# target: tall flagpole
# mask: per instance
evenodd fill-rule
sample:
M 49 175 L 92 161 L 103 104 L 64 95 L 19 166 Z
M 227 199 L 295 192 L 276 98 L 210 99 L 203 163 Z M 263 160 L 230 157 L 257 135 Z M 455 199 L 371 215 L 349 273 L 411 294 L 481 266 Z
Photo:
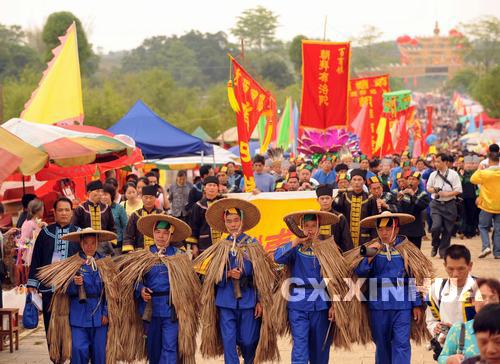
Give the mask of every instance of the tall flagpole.
M 327 23 L 327 15 L 325 15 L 324 24 L 324 32 L 323 41 L 327 40 L 326 39 L 326 35 Z

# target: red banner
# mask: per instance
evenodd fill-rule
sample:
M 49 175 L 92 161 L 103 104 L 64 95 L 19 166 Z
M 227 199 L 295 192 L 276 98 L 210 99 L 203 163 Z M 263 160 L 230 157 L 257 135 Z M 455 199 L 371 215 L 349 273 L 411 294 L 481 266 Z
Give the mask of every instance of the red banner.
M 260 117 L 263 113 L 269 118 L 273 118 L 276 113 L 273 109 L 276 104 L 270 92 L 261 87 L 245 70 L 234 58 L 230 57 L 233 69 L 233 81 L 229 81 L 228 90 L 229 101 L 237 117 L 237 127 L 241 161 L 245 184 L 245 190 L 248 192 L 255 190 L 255 182 L 253 174 L 249 144 L 250 137 L 257 124 Z
M 348 120 L 348 98 L 350 51 L 350 42 L 340 43 L 309 41 L 302 41 L 303 77 L 300 119 L 300 127 L 313 128 L 323 130 L 333 126 L 346 127 Z
M 369 137 L 371 140 L 371 150 L 361 150 L 370 157 L 375 149 L 376 139 L 376 132 L 379 120 L 383 110 L 383 94 L 390 91 L 389 80 L 389 75 L 381 75 L 377 76 L 354 79 L 350 80 L 349 107 L 349 122 L 354 121 L 365 104 L 367 108 L 364 127 L 370 127 L 366 131 L 363 127 L 364 137 Z M 348 130 L 354 131 L 352 123 Z M 366 141 L 363 145 L 369 145 Z

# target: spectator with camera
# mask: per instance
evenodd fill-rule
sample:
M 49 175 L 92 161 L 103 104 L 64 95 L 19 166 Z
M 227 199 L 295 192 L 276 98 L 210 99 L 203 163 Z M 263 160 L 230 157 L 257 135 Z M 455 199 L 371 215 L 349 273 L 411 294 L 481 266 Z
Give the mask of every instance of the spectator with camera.
M 437 155 L 435 163 L 436 171 L 432 172 L 427 183 L 427 191 L 432 194 L 432 200 L 430 204 L 432 223 L 431 234 L 432 232 L 432 246 L 431 257 L 436 256 L 439 250 L 439 256 L 443 258 L 445 250 L 449 247 L 454 227 L 457 217 L 457 196 L 462 193 L 462 186 L 458 173 L 448 167 L 449 156 L 443 153 Z
M 475 280 L 471 274 L 472 267 L 471 254 L 468 248 L 463 245 L 453 244 L 444 252 L 444 266 L 448 275 L 448 279 L 436 279 L 431 285 L 429 292 L 426 314 L 426 319 L 427 329 L 433 337 L 431 344 L 437 358 L 441 350 L 441 346 L 445 341 L 448 331 L 453 324 L 465 322 L 470 320 L 474 317 L 475 313 L 474 307 L 470 301 L 469 292 L 475 285 Z
M 430 199 L 426 191 L 420 187 L 421 173 L 417 171 L 413 171 L 408 178 L 408 187 L 402 191 L 402 195 L 398 202 L 399 202 L 399 212 L 410 214 L 415 217 L 415 221 L 409 224 L 402 226 L 400 230 L 400 233 L 405 236 L 420 249 L 421 248 L 422 238 L 425 234 L 424 219 L 424 211 L 430 203 Z

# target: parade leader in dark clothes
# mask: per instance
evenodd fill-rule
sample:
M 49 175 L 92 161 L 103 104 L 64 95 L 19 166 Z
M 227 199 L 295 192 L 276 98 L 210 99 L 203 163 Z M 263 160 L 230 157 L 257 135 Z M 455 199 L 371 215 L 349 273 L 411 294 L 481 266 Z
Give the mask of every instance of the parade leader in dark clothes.
M 219 182 L 217 177 L 213 176 L 208 176 L 203 180 L 204 190 L 204 194 L 202 198 L 192 206 L 189 224 L 192 230 L 192 235 L 186 239 L 186 243 L 191 245 L 192 250 L 195 257 L 211 246 L 213 242 L 218 241 L 221 237 L 221 232 L 212 229 L 207 222 L 205 215 L 209 206 L 220 198 L 219 193 Z
M 106 205 L 101 202 L 101 198 L 103 191 L 103 185 L 100 180 L 96 180 L 87 184 L 86 188 L 88 199 L 75 208 L 73 215 L 72 222 L 75 225 L 83 229 L 89 227 L 95 230 L 104 230 L 116 233 L 115 225 L 111 207 Z M 99 242 L 98 253 L 106 255 L 114 255 L 113 246 L 110 242 Z M 112 243 L 117 244 L 116 240 Z
M 339 212 L 344 215 L 348 223 L 354 247 L 361 245 L 369 241 L 375 237 L 376 233 L 374 229 L 365 228 L 360 225 L 361 219 L 378 214 L 378 208 L 376 199 L 363 190 L 366 180 L 366 171 L 359 169 L 355 169 L 350 172 L 350 182 L 352 191 L 348 191 L 338 194 L 334 201 L 333 207 Z
M 320 234 L 330 236 L 332 235 L 341 252 L 345 252 L 353 248 L 353 244 L 346 218 L 332 207 L 333 199 L 333 189 L 331 185 L 319 185 L 316 190 L 317 199 L 320 206 L 321 211 L 333 213 L 335 215 L 339 218 L 338 224 L 330 225 L 320 226 Z
M 165 214 L 164 210 L 156 208 L 155 205 L 158 189 L 156 185 L 147 185 L 142 188 L 142 197 L 143 207 L 135 211 L 130 215 L 124 235 L 122 250 L 123 254 L 138 249 L 148 249 L 155 244 L 152 237 L 144 236 L 139 230 L 137 224 L 138 221 L 141 217 L 153 214 Z
M 47 334 L 51 315 L 49 309 L 53 293 L 52 287 L 47 287 L 40 283 L 36 277 L 39 269 L 58 261 L 64 260 L 72 256 L 78 252 L 80 248 L 79 243 L 71 242 L 65 240 L 61 240 L 61 236 L 81 230 L 71 222 L 73 213 L 71 200 L 65 197 L 60 197 L 54 204 L 54 209 L 55 223 L 45 226 L 40 232 L 35 243 L 29 273 L 29 278 L 27 284 L 29 291 L 33 293 L 40 292 L 42 296 L 43 319 L 46 333 Z
M 412 222 L 400 227 L 400 234 L 405 236 L 420 249 L 421 247 L 422 238 L 425 234 L 425 230 L 423 216 L 424 218 L 423 211 L 426 209 L 430 202 L 430 198 L 426 191 L 420 188 L 421 173 L 417 171 L 411 173 L 408 179 L 408 188 L 402 191 L 403 193 L 399 201 L 399 212 L 411 215 L 416 219 Z

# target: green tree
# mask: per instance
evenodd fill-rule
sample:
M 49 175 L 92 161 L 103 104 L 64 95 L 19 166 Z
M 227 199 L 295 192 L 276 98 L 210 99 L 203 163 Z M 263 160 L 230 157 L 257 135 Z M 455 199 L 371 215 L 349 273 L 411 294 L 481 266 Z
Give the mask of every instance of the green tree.
M 262 57 L 259 63 L 260 74 L 263 78 L 272 82 L 280 88 L 284 88 L 290 85 L 294 82 L 294 78 L 287 64 L 284 60 L 273 54 L 269 54 Z
M 230 30 L 232 34 L 245 42 L 249 47 L 258 49 L 261 54 L 264 48 L 264 47 L 272 44 L 275 40 L 275 32 L 278 25 L 278 16 L 271 11 L 261 6 L 257 6 L 256 8 L 244 10 L 237 20 L 235 27 Z
M 480 72 L 486 72 L 496 65 L 500 64 L 500 19 L 494 16 L 484 16 L 470 23 L 462 23 L 459 27 L 463 32 L 465 36 L 457 38 L 457 42 L 464 50 L 465 56 L 465 60 L 477 67 Z
M 472 95 L 485 109 L 490 116 L 494 118 L 500 118 L 500 66 L 496 66 L 495 68 L 481 76 L 474 85 L 472 89 Z
M 289 49 L 289 56 L 290 60 L 294 66 L 295 71 L 299 74 L 300 74 L 302 66 L 302 40 L 307 39 L 307 37 L 303 35 L 298 35 L 293 38 L 293 39 L 290 44 Z
M 48 61 L 53 57 L 51 50 L 58 46 L 60 44 L 59 37 L 64 35 L 67 29 L 72 24 L 73 20 L 76 23 L 79 59 L 82 73 L 88 75 L 92 75 L 97 70 L 98 64 L 98 56 L 93 52 L 92 47 L 88 40 L 81 22 L 77 17 L 70 12 L 57 12 L 51 14 L 48 18 L 44 26 L 42 33 L 42 39 L 46 46 L 45 60 Z
M 215 83 L 213 82 L 227 81 L 229 63 L 227 55 L 231 48 L 231 46 L 227 39 L 226 34 L 222 32 L 212 33 L 203 33 L 193 30 L 178 38 L 181 42 L 195 53 L 198 68 L 203 72 L 204 82 Z
M 29 65 L 39 68 L 42 66 L 36 52 L 27 45 L 25 34 L 19 26 L 12 26 L 8 27 L 0 24 L 0 80 L 6 77 L 14 76 L 16 77 L 20 75 L 25 67 Z
M 229 49 L 229 44 L 224 33 L 220 32 L 215 34 L 192 31 L 180 37 L 175 36 L 171 37 L 157 36 L 144 40 L 140 46 L 127 54 L 122 60 L 122 69 L 126 72 L 131 72 L 154 68 L 159 68 L 168 71 L 180 86 L 190 86 L 205 87 L 209 84 L 227 79 L 229 63 L 226 54 Z
M 25 104 L 29 99 L 32 93 L 35 89 L 40 79 L 40 70 L 37 68 L 31 67 L 27 67 L 21 70 L 18 70 L 19 75 L 6 77 L 3 82 L 3 94 L 4 110 L 3 121 L 9 120 L 11 118 L 18 117 L 23 110 Z
M 470 68 L 466 68 L 457 72 L 452 79 L 447 82 L 445 89 L 449 91 L 457 91 L 463 93 L 471 93 L 475 83 L 479 77 L 476 71 Z

